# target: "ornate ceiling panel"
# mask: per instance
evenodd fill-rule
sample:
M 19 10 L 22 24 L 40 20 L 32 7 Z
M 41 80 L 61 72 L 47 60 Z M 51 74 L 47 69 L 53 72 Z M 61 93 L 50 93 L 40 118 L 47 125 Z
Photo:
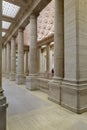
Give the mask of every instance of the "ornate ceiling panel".
M 36 13 L 37 16 L 40 12 L 51 0 L 1 0 L 3 1 L 2 6 L 2 38 L 3 36 L 2 42 L 3 44 L 7 44 L 8 40 L 11 40 L 9 39 L 13 36 L 16 36 L 19 28 L 21 28 L 19 27 L 25 28 L 26 26 L 29 22 L 29 18 L 32 13 Z M 48 25 L 47 29 L 48 27 L 48 31 L 50 27 Z
M 30 3 L 29 1 L 25 0 L 3 0 L 2 3 L 2 21 L 3 19 L 2 24 L 2 37 L 5 38 L 10 29 L 16 24 L 17 20 L 21 19 L 19 18 L 22 17 L 23 14 L 26 9 Z
M 3 1 L 2 10 L 3 8 L 3 10 L 2 14 L 9 17 L 15 18 L 15 17 L 19 11 L 20 7 L 18 6 L 5 1 Z

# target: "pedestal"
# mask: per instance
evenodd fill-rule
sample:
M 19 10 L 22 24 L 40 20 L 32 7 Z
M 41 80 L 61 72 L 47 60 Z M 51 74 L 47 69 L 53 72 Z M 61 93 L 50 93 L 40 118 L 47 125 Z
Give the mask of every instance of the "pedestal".
M 23 73 L 23 75 L 21 74 L 17 74 L 16 78 L 16 82 L 18 85 L 25 84 L 25 78 Z
M 61 105 L 66 108 L 74 112 L 78 113 L 82 113 L 86 111 L 87 111 L 87 82 L 81 82 L 77 83 L 73 82 L 65 81 L 62 83 L 61 90 Z
M 53 80 L 49 82 L 49 88 L 48 99 L 53 101 L 59 104 L 61 104 L 61 88 L 62 80 L 53 79 Z
M 11 73 L 10 76 L 10 81 L 15 81 L 16 79 L 16 74 L 15 73 Z
M 36 76 L 30 76 L 26 78 L 26 88 L 32 91 L 33 90 L 37 90 L 38 89 L 37 78 Z

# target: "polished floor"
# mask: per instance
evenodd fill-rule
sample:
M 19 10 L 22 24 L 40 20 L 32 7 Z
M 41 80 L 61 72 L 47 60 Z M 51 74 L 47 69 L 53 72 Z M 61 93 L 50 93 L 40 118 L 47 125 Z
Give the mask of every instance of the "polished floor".
M 48 100 L 48 98 L 47 94 L 44 93 L 39 91 L 35 91 L 31 92 L 26 89 L 24 85 L 19 85 L 21 86 L 16 85 L 15 82 L 12 82 L 6 79 L 3 79 L 3 87 L 5 91 L 5 96 L 6 94 L 8 104 L 9 104 L 7 112 L 7 130 L 87 130 L 87 113 L 84 113 L 79 115 L 67 110 L 60 106 Z

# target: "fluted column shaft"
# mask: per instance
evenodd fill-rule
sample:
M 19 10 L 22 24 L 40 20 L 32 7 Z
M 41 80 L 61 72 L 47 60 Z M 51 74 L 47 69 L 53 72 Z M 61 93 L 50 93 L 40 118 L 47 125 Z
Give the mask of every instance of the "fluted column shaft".
M 5 47 L 4 45 L 3 52 L 3 70 L 4 68 L 3 76 L 5 76 L 5 71 L 6 73 L 5 66 Z
M 29 72 L 28 63 L 28 51 L 25 51 L 25 60 L 24 58 L 25 62 L 24 67 L 24 72 L 27 77 Z
M 38 57 L 37 48 L 37 17 L 36 16 L 32 14 L 30 17 L 30 55 L 28 56 L 30 56 L 29 60 L 30 58 L 29 65 L 29 70 L 30 74 L 36 74 L 38 71 L 38 60 L 37 55 Z
M 48 74 L 50 70 L 49 71 L 50 67 L 50 60 L 49 62 L 50 58 L 50 48 L 49 43 L 46 48 L 46 70 Z
M 10 74 L 9 76 L 11 69 L 11 45 L 8 41 L 7 46 L 7 76 L 5 77 L 9 78 Z
M 17 84 L 24 84 L 24 41 L 23 36 L 24 38 L 23 34 L 23 30 L 21 27 L 18 31 L 18 64 L 17 68 L 18 66 L 17 71 L 17 79 L 16 77 Z
M 15 81 L 16 80 L 16 76 L 15 78 L 16 74 L 16 43 L 15 39 L 16 41 L 15 37 L 12 37 L 11 42 L 11 68 L 10 79 L 11 81 Z
M 32 90 L 36 90 L 38 85 L 37 84 L 36 80 L 38 71 L 38 54 L 37 39 L 37 16 L 33 14 L 30 16 L 30 38 L 29 36 L 30 40 L 29 57 L 29 77 L 27 77 L 26 81 L 26 85 L 27 89 Z
M 2 49 L 2 73 L 4 77 L 4 46 Z
M 63 7 L 64 9 L 63 4 L 63 0 L 55 0 L 55 27 L 54 42 L 54 77 L 56 77 L 60 79 L 63 78 L 64 73 L 63 75 L 64 67 L 64 32 L 63 28 L 64 30 L 64 24 L 63 26 L 64 22 L 63 24 L 64 19 L 63 21 L 64 18 L 63 17 L 64 13 L 63 15 Z
M 61 89 L 62 83 L 64 76 L 64 0 L 55 0 L 55 29 L 54 33 L 55 31 L 54 36 L 54 72 L 51 73 L 53 73 L 52 75 L 54 74 L 53 80 L 50 82 L 49 83 L 49 99 L 59 103 L 60 105 L 61 103 Z
M 5 78 L 7 75 L 7 44 L 5 47 Z
M 40 74 L 41 68 L 41 47 L 39 47 L 38 50 L 38 71 Z
M 23 35 L 23 31 L 24 30 L 20 29 L 18 31 L 18 71 L 17 69 L 18 72 L 16 73 L 20 74 L 24 74 L 24 42 Z

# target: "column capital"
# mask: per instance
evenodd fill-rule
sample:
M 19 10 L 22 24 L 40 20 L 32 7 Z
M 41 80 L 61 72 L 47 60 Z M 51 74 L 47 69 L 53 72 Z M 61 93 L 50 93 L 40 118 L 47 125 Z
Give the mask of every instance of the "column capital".
M 10 44 L 11 42 L 12 41 L 8 41 L 7 44 Z
M 30 19 L 36 19 L 37 17 L 38 16 L 34 13 L 33 12 L 30 16 Z
M 18 30 L 18 32 L 23 32 L 25 28 L 20 27 Z
M 14 35 L 10 38 L 12 39 L 16 39 L 16 36 Z

